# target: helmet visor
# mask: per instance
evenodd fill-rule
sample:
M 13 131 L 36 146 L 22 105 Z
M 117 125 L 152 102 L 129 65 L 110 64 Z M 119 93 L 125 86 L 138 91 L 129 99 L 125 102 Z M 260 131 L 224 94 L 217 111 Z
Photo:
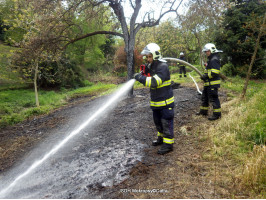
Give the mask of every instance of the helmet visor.
M 202 51 L 202 52 L 206 52 L 211 50 L 210 49 L 205 47 L 204 47 Z
M 144 48 L 141 53 L 141 55 L 146 55 L 151 54 L 150 50 L 146 48 Z

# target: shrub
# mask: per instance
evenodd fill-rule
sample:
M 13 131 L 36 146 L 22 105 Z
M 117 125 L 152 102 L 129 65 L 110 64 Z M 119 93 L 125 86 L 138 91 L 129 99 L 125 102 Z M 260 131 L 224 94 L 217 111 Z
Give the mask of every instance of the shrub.
M 236 70 L 233 64 L 232 63 L 228 63 L 224 65 L 223 65 L 221 69 L 221 72 L 227 76 L 235 76 L 236 74 Z

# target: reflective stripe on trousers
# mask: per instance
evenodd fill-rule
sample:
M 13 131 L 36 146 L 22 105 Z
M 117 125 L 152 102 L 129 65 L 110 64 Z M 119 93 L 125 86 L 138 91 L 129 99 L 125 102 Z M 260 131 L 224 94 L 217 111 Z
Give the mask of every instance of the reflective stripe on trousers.
M 174 143 L 174 139 L 173 138 L 171 139 L 167 138 L 163 138 L 163 142 L 167 144 L 173 144 Z
M 209 87 L 204 87 L 202 95 L 202 104 L 200 108 L 202 111 L 206 113 L 208 111 L 209 103 L 211 103 L 213 107 L 213 113 L 219 115 L 220 115 L 221 111 L 221 107 L 220 102 L 218 96 L 218 88 L 212 88 L 208 86 Z

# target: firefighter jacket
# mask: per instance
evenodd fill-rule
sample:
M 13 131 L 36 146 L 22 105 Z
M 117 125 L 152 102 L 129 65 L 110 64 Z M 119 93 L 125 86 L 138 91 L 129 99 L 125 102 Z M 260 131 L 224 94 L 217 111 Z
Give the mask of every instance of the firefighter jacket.
M 185 56 L 180 56 L 179 59 L 185 61 L 186 61 Z M 184 66 L 184 64 L 180 63 L 179 66 Z
M 204 74 L 207 74 L 208 78 L 204 81 L 204 86 L 210 86 L 214 88 L 219 88 L 221 82 L 219 74 L 220 74 L 220 68 L 221 64 L 220 63 L 220 59 L 217 53 L 216 53 L 209 55 L 207 65 L 205 69 Z
M 168 66 L 165 62 L 157 60 L 152 62 L 152 64 L 147 66 L 145 72 L 146 74 L 150 73 L 150 77 L 145 76 L 141 76 L 139 82 L 140 82 L 145 86 L 150 88 L 150 97 L 151 95 L 150 105 L 153 110 L 158 109 L 173 108 L 174 106 L 174 100 L 173 91 L 171 85 L 170 74 Z

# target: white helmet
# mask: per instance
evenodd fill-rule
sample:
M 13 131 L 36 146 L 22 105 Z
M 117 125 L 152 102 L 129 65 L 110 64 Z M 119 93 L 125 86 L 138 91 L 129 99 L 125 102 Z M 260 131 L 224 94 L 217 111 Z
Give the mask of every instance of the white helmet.
M 204 47 L 202 51 L 202 52 L 211 51 L 209 52 L 214 53 L 222 52 L 224 51 L 218 50 L 217 50 L 215 45 L 211 43 L 207 43 Z
M 181 51 L 180 56 L 184 56 L 184 53 L 182 52 Z
M 161 59 L 160 47 L 156 44 L 155 43 L 151 43 L 149 44 L 142 50 L 141 55 L 145 55 L 152 54 L 153 56 L 153 60 L 157 60 Z

